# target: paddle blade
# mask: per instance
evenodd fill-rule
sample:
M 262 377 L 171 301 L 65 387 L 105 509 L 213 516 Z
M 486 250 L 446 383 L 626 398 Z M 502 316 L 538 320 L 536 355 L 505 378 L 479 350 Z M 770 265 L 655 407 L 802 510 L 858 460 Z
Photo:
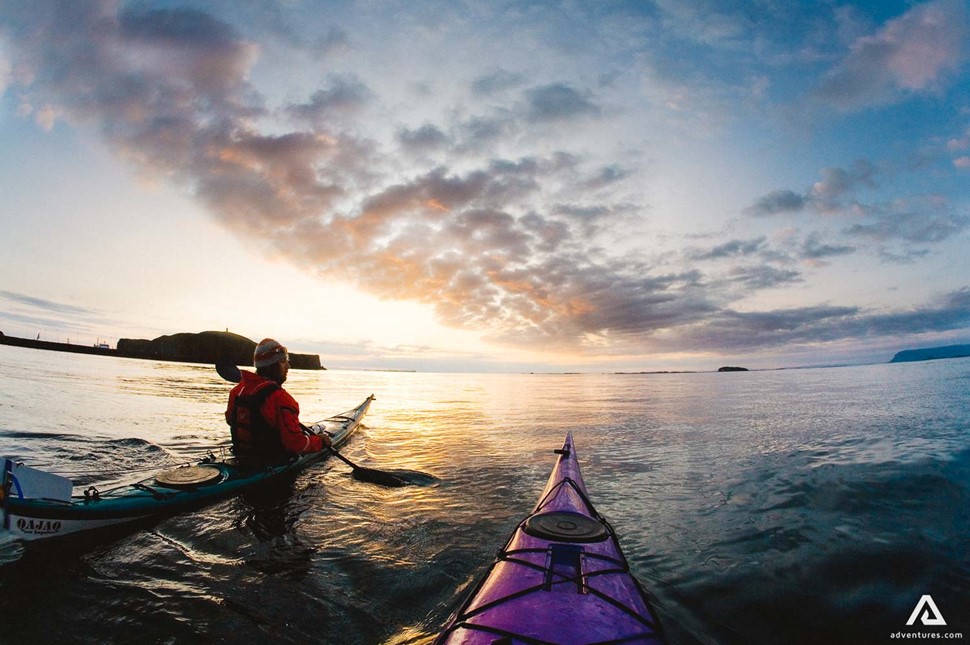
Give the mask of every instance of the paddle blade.
M 383 471 L 369 468 L 357 467 L 353 472 L 354 479 L 391 487 L 399 487 L 411 485 L 425 486 L 435 484 L 439 480 L 432 475 L 418 471 L 406 470 Z
M 239 369 L 231 359 L 225 358 L 221 358 L 216 362 L 215 367 L 217 372 L 221 377 L 227 381 L 237 383 L 241 380 L 241 373 Z
M 376 484 L 388 487 L 402 487 L 408 485 L 408 481 L 390 472 L 361 467 L 358 467 L 353 470 L 353 477 L 358 480 Z

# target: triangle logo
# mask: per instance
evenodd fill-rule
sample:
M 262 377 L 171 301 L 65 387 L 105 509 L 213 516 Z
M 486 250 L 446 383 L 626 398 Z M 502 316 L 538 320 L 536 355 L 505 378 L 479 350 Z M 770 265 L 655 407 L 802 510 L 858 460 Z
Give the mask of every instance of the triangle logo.
M 913 625 L 919 616 L 922 624 L 927 626 L 946 625 L 945 620 L 930 595 L 923 595 L 917 604 L 906 624 Z M 921 617 L 920 615 L 921 609 L 923 612 Z

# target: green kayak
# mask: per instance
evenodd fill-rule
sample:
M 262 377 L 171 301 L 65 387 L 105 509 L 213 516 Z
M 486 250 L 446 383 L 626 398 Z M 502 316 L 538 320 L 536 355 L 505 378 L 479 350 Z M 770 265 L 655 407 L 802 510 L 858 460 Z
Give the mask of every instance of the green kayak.
M 0 536 L 4 540 L 33 541 L 58 537 L 172 515 L 203 506 L 292 476 L 335 453 L 328 449 L 319 452 L 303 455 L 283 464 L 257 467 L 241 465 L 233 458 L 221 459 L 211 455 L 197 463 L 166 470 L 142 481 L 102 491 L 90 487 L 81 495 L 73 495 L 73 485 L 69 479 L 34 469 L 9 459 L 0 461 L 3 466 L 3 484 L 0 494 L 2 517 Z M 356 430 L 374 398 L 372 394 L 355 408 L 311 425 L 312 431 L 330 435 L 334 448 L 340 448 Z

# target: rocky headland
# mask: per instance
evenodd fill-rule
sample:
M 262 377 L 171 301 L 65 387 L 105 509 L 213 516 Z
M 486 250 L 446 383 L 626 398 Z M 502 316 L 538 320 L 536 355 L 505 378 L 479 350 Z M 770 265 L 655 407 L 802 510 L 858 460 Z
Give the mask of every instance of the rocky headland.
M 955 358 L 970 357 L 970 345 L 963 344 L 919 349 L 910 349 L 897 352 L 889 363 L 909 362 Z

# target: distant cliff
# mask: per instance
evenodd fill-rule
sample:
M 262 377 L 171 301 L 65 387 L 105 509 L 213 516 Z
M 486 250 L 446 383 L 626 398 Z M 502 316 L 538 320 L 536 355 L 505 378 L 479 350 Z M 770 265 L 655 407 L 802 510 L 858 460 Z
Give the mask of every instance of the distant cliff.
M 970 345 L 953 345 L 948 346 L 920 349 L 913 349 L 901 351 L 895 354 L 890 363 L 909 362 L 953 358 L 970 357 Z
M 213 364 L 220 359 L 228 358 L 238 365 L 252 366 L 256 342 L 245 337 L 230 332 L 207 331 L 198 333 L 181 333 L 159 337 L 152 340 L 136 339 L 119 339 L 117 347 L 118 354 L 126 357 L 162 360 Z M 291 367 L 295 369 L 323 369 L 318 355 L 290 353 Z

